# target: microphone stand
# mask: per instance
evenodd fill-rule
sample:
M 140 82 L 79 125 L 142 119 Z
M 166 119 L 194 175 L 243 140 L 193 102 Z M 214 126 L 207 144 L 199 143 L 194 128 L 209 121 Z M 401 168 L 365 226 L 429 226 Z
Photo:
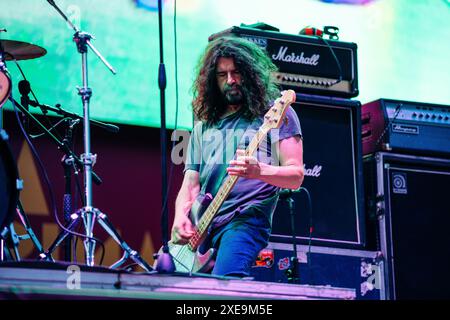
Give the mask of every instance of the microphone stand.
M 293 193 L 300 192 L 296 190 L 284 189 L 280 192 L 280 198 L 286 199 L 289 209 L 290 216 L 291 230 L 293 249 L 293 256 L 291 256 L 290 261 L 289 267 L 286 271 L 287 278 L 289 283 L 298 283 L 299 280 L 298 269 L 299 264 L 297 250 L 297 246 L 295 228 L 295 202 L 292 196 Z
M 9 100 L 14 103 L 17 108 L 29 118 L 33 120 L 44 133 L 54 141 L 58 148 L 64 152 L 68 156 L 72 157 L 77 165 L 82 166 L 83 164 L 82 160 L 75 155 L 68 145 L 62 142 L 45 127 L 31 112 L 26 109 L 19 103 L 14 99 L 13 100 L 10 96 Z M 102 182 L 101 178 L 94 172 L 92 172 L 93 181 L 99 186 Z M 34 102 L 30 100 L 29 102 L 31 106 Z M 55 108 L 50 110 L 57 112 Z M 76 119 L 80 116 L 76 115 Z
M 85 237 L 84 244 L 87 266 L 94 266 L 95 241 L 93 237 L 93 230 L 96 219 L 103 228 L 119 245 L 123 249 L 124 253 L 121 259 L 115 263 L 109 268 L 116 268 L 120 266 L 129 258 L 142 267 L 145 271 L 150 272 L 152 269 L 142 258 L 137 251 L 133 250 L 129 246 L 123 239 L 109 220 L 106 214 L 93 206 L 92 187 L 92 168 L 97 156 L 91 153 L 90 112 L 89 104 L 92 92 L 88 85 L 88 64 L 87 55 L 89 47 L 113 74 L 117 74 L 114 68 L 107 62 L 96 48 L 89 41 L 94 37 L 88 33 L 80 31 L 67 17 L 60 9 L 53 0 L 46 0 L 52 6 L 71 27 L 75 32 L 73 39 L 77 47 L 77 51 L 81 54 L 82 62 L 82 80 L 83 84 L 82 88 L 78 88 L 78 93 L 81 97 L 83 106 L 84 142 L 84 154 L 82 155 L 84 174 L 84 198 L 85 202 L 84 206 L 71 216 L 72 221 L 70 225 L 75 226 L 80 216 L 83 221 L 85 229 Z M 62 241 L 69 233 L 65 230 L 60 234 L 55 242 Z
M 168 221 L 167 192 L 167 159 L 166 161 L 167 149 L 166 125 L 165 114 L 165 98 L 166 76 L 163 53 L 162 17 L 162 1 L 158 0 L 159 37 L 160 53 L 160 60 L 158 78 L 158 83 L 160 91 L 160 115 L 161 119 L 160 138 L 162 186 L 162 214 L 161 218 L 162 238 L 163 244 L 162 253 L 156 254 L 157 259 L 156 264 L 156 271 L 163 273 L 171 273 L 175 271 L 175 265 L 172 257 L 169 251 L 168 244 Z
M 70 155 L 65 154 L 61 159 L 61 163 L 63 167 L 64 173 L 65 189 L 63 197 L 63 211 L 64 221 L 67 227 L 70 224 L 72 211 L 72 193 L 71 186 L 72 182 L 71 177 L 71 170 L 73 167 L 76 175 L 77 171 L 74 160 Z M 66 120 L 66 124 L 65 135 L 63 141 L 63 143 L 69 146 L 69 148 L 73 149 L 73 132 L 74 126 L 80 122 L 79 118 L 75 120 L 71 119 L 72 120 Z M 64 260 L 68 262 L 72 261 L 72 236 L 68 235 L 66 240 L 64 242 Z
M 28 104 L 34 107 L 39 107 L 45 115 L 48 111 L 52 111 L 64 117 L 67 117 L 73 119 L 84 120 L 83 117 L 75 113 L 67 111 L 62 108 L 60 104 L 56 104 L 55 107 L 50 106 L 45 104 L 41 104 L 29 99 Z M 102 122 L 94 119 L 90 119 L 91 124 L 106 130 L 112 133 L 118 133 L 120 129 L 118 126 L 111 124 Z

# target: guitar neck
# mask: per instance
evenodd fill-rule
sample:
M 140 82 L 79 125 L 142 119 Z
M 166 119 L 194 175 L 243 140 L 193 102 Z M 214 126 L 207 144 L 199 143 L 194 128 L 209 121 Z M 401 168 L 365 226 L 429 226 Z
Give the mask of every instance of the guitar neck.
M 214 218 L 225 200 L 238 180 L 239 176 L 230 176 L 228 175 L 223 183 L 219 189 L 213 200 L 204 213 L 196 227 L 196 233 L 189 243 L 191 247 L 196 248 L 199 244 L 208 228 Z M 260 144 L 266 136 L 270 128 L 263 124 L 253 138 L 249 145 L 245 151 L 245 156 L 250 156 L 254 154 Z

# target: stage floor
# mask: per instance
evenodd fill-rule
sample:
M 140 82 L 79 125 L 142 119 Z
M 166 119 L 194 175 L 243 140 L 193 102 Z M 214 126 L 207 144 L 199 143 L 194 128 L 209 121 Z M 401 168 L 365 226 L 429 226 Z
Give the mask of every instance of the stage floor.
M 190 275 L 178 273 L 172 274 L 150 273 L 138 273 L 113 270 L 107 268 L 32 261 L 34 262 L 8 262 L 0 263 L 0 299 L 118 299 L 188 300 L 234 300 L 238 299 L 279 300 L 320 300 L 355 299 L 355 289 L 341 288 L 326 286 L 315 286 L 254 281 L 250 279 L 241 279 L 229 277 L 215 277 L 199 274 Z

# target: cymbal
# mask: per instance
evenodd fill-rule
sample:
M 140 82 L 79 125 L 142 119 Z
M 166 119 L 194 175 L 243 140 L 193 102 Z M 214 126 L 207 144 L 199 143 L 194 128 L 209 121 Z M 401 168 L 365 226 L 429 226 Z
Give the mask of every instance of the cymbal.
M 17 60 L 25 60 L 37 58 L 43 56 L 47 53 L 46 49 L 36 45 L 29 43 L 19 41 L 11 40 L 0 40 L 0 41 L 5 53 L 5 60 L 13 60 L 14 58 Z

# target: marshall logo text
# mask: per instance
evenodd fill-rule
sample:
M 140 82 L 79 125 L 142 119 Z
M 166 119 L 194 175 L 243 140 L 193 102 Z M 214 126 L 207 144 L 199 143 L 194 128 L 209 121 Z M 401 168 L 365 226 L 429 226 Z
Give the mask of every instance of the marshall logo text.
M 302 64 L 316 66 L 319 64 L 320 55 L 318 54 L 314 54 L 310 57 L 305 57 L 303 52 L 299 55 L 293 52 L 289 54 L 287 54 L 288 47 L 281 46 L 277 54 L 272 54 L 272 59 L 275 60 L 292 63 Z
M 316 165 L 312 168 L 308 168 L 307 169 L 306 164 L 304 164 L 304 174 L 305 176 L 314 177 L 320 177 L 322 169 L 322 166 Z

